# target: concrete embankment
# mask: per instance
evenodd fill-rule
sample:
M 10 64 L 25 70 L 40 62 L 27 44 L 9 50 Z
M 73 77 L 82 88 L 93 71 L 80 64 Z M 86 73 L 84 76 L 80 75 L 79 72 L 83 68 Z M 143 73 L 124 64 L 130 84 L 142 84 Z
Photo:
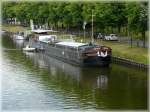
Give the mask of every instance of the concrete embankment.
M 125 65 L 130 66 L 132 66 L 144 69 L 148 69 L 149 67 L 149 65 L 137 62 L 136 62 L 132 60 L 119 57 L 112 56 L 112 63 L 116 63 Z

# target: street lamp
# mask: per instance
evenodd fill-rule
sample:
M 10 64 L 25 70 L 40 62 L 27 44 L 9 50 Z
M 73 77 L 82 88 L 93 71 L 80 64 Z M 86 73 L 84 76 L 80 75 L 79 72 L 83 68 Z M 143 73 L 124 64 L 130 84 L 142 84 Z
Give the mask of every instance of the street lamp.
M 85 20 L 83 24 L 84 36 L 84 41 L 85 39 L 85 27 L 87 23 L 86 22 Z
M 92 43 L 94 43 L 93 30 L 93 17 L 96 15 L 93 15 L 93 9 L 92 11 L 92 36 L 91 37 Z

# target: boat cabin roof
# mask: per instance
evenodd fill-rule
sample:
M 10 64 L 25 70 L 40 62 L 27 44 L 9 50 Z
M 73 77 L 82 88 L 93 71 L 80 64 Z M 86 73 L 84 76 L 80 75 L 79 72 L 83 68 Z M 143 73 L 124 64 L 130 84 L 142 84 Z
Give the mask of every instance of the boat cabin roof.
M 65 46 L 74 47 L 78 47 L 82 46 L 87 45 L 86 43 L 82 43 L 74 42 L 69 42 L 65 41 L 67 42 L 59 42 L 55 44 L 58 45 Z

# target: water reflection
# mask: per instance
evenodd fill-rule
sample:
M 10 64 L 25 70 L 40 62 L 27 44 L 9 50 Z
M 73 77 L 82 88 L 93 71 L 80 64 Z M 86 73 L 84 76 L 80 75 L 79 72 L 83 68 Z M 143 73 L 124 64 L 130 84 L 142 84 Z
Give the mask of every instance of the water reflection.
M 22 49 L 24 46 L 24 42 L 26 41 L 22 40 L 15 40 L 13 41 L 17 44 L 15 44 L 18 49 Z
M 43 68 L 47 67 L 51 75 L 57 75 L 57 71 L 60 71 L 64 73 L 66 78 L 68 77 L 72 79 L 72 80 L 76 80 L 78 82 L 82 82 L 84 80 L 85 83 L 90 83 L 98 88 L 103 89 L 107 89 L 108 77 L 109 72 L 110 74 L 110 68 L 83 68 L 66 63 L 56 59 L 52 57 L 47 56 L 40 53 L 33 53 L 25 52 L 26 56 L 28 57 L 33 61 L 34 65 L 36 65 L 41 68 Z
M 51 57 L 46 56 L 42 53 L 32 53 L 17 51 L 8 51 L 6 50 L 2 52 L 3 58 L 3 63 L 4 71 L 2 86 L 3 84 L 3 103 L 3 109 L 7 110 L 9 109 L 13 110 L 28 109 L 35 110 L 40 109 L 45 110 L 54 109 L 52 110 L 67 109 L 73 109 L 77 110 L 86 109 L 147 109 L 147 72 L 145 71 L 135 69 L 113 64 L 108 68 L 95 68 L 87 67 L 83 68 L 66 63 Z M 20 47 L 21 43 L 19 46 L 10 42 L 14 42 L 6 38 L 3 41 L 3 47 L 11 49 L 12 48 Z M 14 68 L 15 72 L 11 72 Z M 9 45 L 8 43 L 6 40 L 9 40 Z
M 130 102 L 137 104 L 136 103 L 142 104 L 143 103 L 139 103 L 142 99 L 146 104 L 146 97 L 137 98 L 136 95 L 142 96 L 140 95 L 144 94 L 147 95 L 147 90 L 145 90 L 147 81 L 139 79 L 139 75 L 141 77 L 141 73 L 144 71 L 138 71 L 135 69 L 131 69 L 126 67 L 122 67 L 118 65 L 113 65 L 109 67 L 111 68 L 83 68 L 71 65 L 63 62 L 51 57 L 46 56 L 42 54 L 34 54 L 34 56 L 29 57 L 33 59 L 30 60 L 34 60 L 34 65 L 36 61 L 37 63 L 38 61 L 38 66 L 41 66 L 41 60 L 43 60 L 42 64 L 43 66 L 48 68 L 50 75 L 49 73 L 50 78 L 55 78 L 60 85 L 58 86 L 62 86 L 63 91 L 67 92 L 71 90 L 73 91 L 73 93 L 77 95 L 79 102 L 81 99 L 81 104 L 85 105 L 87 106 L 92 105 L 93 108 L 104 108 L 102 107 L 109 108 L 119 108 L 120 104 L 123 104 L 120 106 L 131 108 Z M 139 107 L 137 105 L 137 108 L 141 108 L 143 106 Z M 147 78 L 145 76 L 141 78 Z M 90 100 L 90 103 L 86 101 Z M 99 101 L 98 99 L 100 99 L 100 103 Z M 136 91 L 137 93 L 134 92 Z
M 103 89 L 107 89 L 108 81 L 108 77 L 104 75 L 101 75 L 97 77 L 97 87 Z

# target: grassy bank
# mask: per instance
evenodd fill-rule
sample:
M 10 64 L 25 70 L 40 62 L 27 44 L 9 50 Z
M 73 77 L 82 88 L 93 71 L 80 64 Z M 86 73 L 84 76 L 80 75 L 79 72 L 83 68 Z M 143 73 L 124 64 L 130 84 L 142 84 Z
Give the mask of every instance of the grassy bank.
M 4 30 L 10 32 L 18 32 L 25 31 L 31 29 L 29 27 L 25 27 L 13 25 L 4 25 L 2 26 L 2 30 Z
M 100 45 L 104 45 L 108 46 L 112 48 L 112 52 L 113 56 L 122 57 L 120 58 L 125 58 L 138 62 L 146 64 L 150 63 L 148 61 L 148 49 L 146 48 L 134 47 L 130 48 L 132 47 L 128 44 L 123 43 L 119 43 L 110 41 L 103 41 L 98 39 L 94 41 L 96 42 L 96 43 Z M 29 28 L 28 27 L 14 26 L 10 26 L 6 25 L 8 26 L 3 26 L 2 29 L 8 31 L 13 32 L 22 31 L 29 30 Z M 73 37 L 75 40 L 81 42 L 81 39 L 83 43 L 83 38 L 79 37 Z M 90 41 L 89 39 L 85 39 L 84 42 L 88 42 Z M 59 36 L 63 34 L 59 33 Z M 65 38 L 64 36 L 63 38 Z
M 148 60 L 148 49 L 146 48 L 133 47 L 131 48 L 132 47 L 128 45 L 130 44 L 125 44 L 112 42 L 100 41 L 98 39 L 97 43 L 100 44 L 102 44 L 108 46 L 110 46 L 112 48 L 112 52 L 114 56 L 125 58 L 138 62 L 145 63 L 143 64 L 147 64 L 149 63 Z

